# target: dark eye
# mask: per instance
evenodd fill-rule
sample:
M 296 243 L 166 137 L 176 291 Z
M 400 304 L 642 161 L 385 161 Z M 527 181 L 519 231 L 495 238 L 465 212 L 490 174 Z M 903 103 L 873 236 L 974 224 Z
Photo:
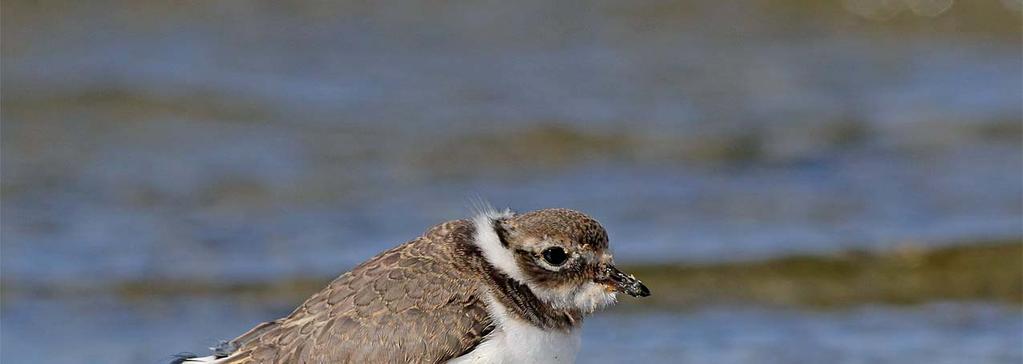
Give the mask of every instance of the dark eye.
M 544 260 L 548 263 L 554 266 L 559 266 L 563 264 L 568 260 L 568 256 L 563 248 L 559 247 L 551 247 L 542 251 L 542 255 Z

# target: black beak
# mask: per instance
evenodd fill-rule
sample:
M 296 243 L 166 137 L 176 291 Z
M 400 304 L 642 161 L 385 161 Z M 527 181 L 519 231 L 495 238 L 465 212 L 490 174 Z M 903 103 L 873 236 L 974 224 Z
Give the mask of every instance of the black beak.
M 628 294 L 634 297 L 645 297 L 650 295 L 650 290 L 640 281 L 630 274 L 627 274 L 619 270 L 614 265 L 608 265 L 603 268 L 602 277 L 605 284 L 612 284 L 616 291 Z

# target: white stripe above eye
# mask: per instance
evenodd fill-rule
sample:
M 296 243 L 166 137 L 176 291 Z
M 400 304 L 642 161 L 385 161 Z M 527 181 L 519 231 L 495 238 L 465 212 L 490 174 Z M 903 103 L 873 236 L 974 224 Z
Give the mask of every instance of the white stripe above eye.
M 486 209 L 481 211 L 472 219 L 475 229 L 475 242 L 480 249 L 486 260 L 494 267 L 503 273 L 521 283 L 527 282 L 523 273 L 517 264 L 513 253 L 502 245 L 500 238 L 494 229 L 493 221 L 497 219 L 506 218 L 513 216 L 512 212 L 508 210 L 498 212 L 492 209 Z

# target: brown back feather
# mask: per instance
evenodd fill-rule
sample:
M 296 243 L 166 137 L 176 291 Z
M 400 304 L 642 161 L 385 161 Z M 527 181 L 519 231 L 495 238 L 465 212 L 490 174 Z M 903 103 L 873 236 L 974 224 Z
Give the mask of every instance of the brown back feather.
M 484 288 L 478 276 L 472 275 L 466 267 L 472 259 L 464 256 L 460 245 L 472 244 L 472 226 L 468 221 L 460 220 L 445 223 L 432 228 L 423 236 L 380 254 L 339 277 L 306 301 L 287 317 L 261 324 L 230 342 L 236 349 L 225 362 L 235 364 L 248 363 L 439 363 L 460 356 L 476 347 L 494 327 L 482 298 Z

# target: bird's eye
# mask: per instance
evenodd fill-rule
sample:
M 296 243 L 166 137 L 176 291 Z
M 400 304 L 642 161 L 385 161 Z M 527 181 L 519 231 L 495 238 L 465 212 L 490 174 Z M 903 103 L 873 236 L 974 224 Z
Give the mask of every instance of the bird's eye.
M 559 266 L 563 264 L 568 260 L 568 256 L 564 249 L 560 247 L 551 247 L 542 251 L 542 256 L 545 261 L 550 264 L 554 266 Z

